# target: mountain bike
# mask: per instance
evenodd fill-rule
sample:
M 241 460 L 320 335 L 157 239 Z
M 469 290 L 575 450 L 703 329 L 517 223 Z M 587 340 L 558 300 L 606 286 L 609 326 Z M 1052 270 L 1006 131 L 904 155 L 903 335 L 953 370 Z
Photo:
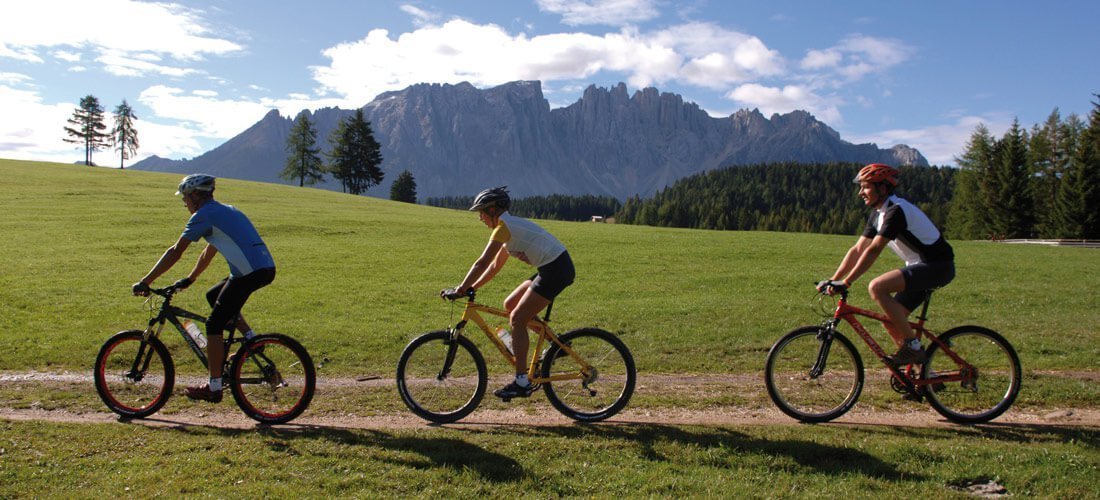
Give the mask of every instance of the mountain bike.
M 636 372 L 632 354 L 623 342 L 612 333 L 598 328 L 581 328 L 556 335 L 549 327 L 551 303 L 542 319 L 535 317 L 528 324 L 528 330 L 538 337 L 530 348 L 531 356 L 527 371 L 533 384 L 542 388 L 551 404 L 562 414 L 579 421 L 590 422 L 604 420 L 616 414 L 626 406 L 635 388 Z M 471 322 L 484 333 L 504 358 L 514 367 L 526 360 L 517 360 L 505 343 L 496 335 L 482 314 L 508 319 L 509 312 L 476 303 L 473 289 L 467 295 L 460 320 L 453 328 L 428 332 L 412 340 L 403 351 L 397 365 L 397 388 L 404 402 L 413 413 L 435 423 L 455 422 L 471 413 L 483 398 L 487 384 L 487 371 L 484 358 L 474 343 L 465 336 L 465 327 Z
M 154 289 L 146 303 L 152 315 L 145 330 L 125 330 L 110 337 L 98 352 L 94 369 L 95 387 L 103 402 L 114 412 L 125 418 L 144 418 L 158 411 L 169 399 L 175 380 L 175 369 L 171 354 L 159 336 L 167 324 L 172 324 L 205 368 L 209 365 L 203 348 L 188 332 L 180 318 L 205 323 L 206 318 L 170 304 L 178 289 L 173 286 L 160 289 Z M 224 378 L 238 406 L 249 417 L 265 424 L 285 423 L 299 416 L 309 405 L 314 394 L 316 381 L 314 364 L 306 349 L 291 337 L 276 333 L 262 334 L 246 340 L 231 328 L 224 340 L 226 354 L 230 353 L 233 346 L 239 344 L 235 354 L 226 356 Z
M 859 321 L 860 316 L 876 320 L 891 329 L 890 319 L 884 314 L 852 306 L 847 303 L 848 291 L 838 287 L 839 298 L 830 317 L 820 325 L 797 328 L 783 336 L 772 346 L 767 358 L 765 377 L 768 394 L 782 412 L 803 422 L 825 422 L 841 416 L 854 406 L 862 390 L 865 374 L 861 358 L 854 345 L 839 329 L 842 320 L 848 324 L 889 370 L 891 387 L 907 399 L 915 401 L 925 400 L 941 415 L 956 423 L 977 423 L 989 421 L 1004 413 L 1013 403 L 1021 387 L 1021 364 L 1016 352 L 1005 338 L 991 329 L 972 325 L 955 327 L 939 335 L 924 327 L 932 294 L 923 302 L 918 321 L 909 324 L 926 346 L 926 362 L 918 369 L 915 365 L 895 366 Z M 825 293 L 820 293 L 818 304 L 824 304 Z M 828 315 L 827 305 L 820 305 L 822 312 Z

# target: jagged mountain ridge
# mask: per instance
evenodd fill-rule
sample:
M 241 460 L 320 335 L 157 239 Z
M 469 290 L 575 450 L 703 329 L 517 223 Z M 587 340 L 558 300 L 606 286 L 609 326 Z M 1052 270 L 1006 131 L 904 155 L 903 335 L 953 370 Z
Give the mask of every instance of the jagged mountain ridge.
M 842 140 L 838 133 L 806 112 L 798 111 L 766 118 L 757 110 L 742 110 L 725 118 L 715 118 L 678 95 L 647 88 L 629 95 L 623 83 L 609 89 L 589 86 L 575 104 L 551 110 L 538 81 L 523 81 L 480 90 L 469 84 L 420 84 L 380 95 L 362 108 L 382 149 L 386 179 L 381 187 L 372 187 L 368 194 L 386 196 L 390 182 L 405 168 L 415 176 L 419 197 L 473 194 L 487 186 L 507 185 L 516 196 L 548 194 L 588 194 L 611 195 L 621 199 L 638 194 L 646 196 L 684 176 L 723 166 L 785 161 L 813 163 L 846 162 L 928 165 L 917 150 L 901 144 L 884 150 L 873 144 L 852 144 Z M 273 110 L 256 124 L 220 146 L 191 160 L 169 160 L 153 156 L 136 164 L 131 168 L 182 173 L 203 172 L 226 177 L 286 183 L 277 176 L 285 164 L 285 144 L 294 120 Z M 318 146 L 327 151 L 329 134 L 352 110 L 325 108 L 308 112 L 318 132 Z M 321 186 L 339 191 L 340 185 L 330 180 Z

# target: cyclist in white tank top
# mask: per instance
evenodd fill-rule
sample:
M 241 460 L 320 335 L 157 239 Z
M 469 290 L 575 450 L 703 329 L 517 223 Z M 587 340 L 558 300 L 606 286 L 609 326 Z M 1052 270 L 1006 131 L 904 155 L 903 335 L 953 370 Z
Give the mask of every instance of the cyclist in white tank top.
M 471 211 L 478 210 L 480 220 L 493 230 L 488 245 L 458 286 L 441 292 L 442 297 L 452 299 L 463 296 L 470 289 L 476 290 L 491 280 L 511 255 L 538 269 L 536 274 L 519 285 L 504 302 L 504 309 L 510 312 L 509 327 L 511 331 L 513 352 L 516 362 L 516 380 L 493 394 L 504 399 L 529 396 L 533 390 L 524 366 L 529 346 L 527 323 L 545 309 L 561 291 L 573 282 L 575 273 L 572 261 L 563 244 L 548 232 L 533 222 L 507 214 L 511 199 L 503 186 L 482 191 L 475 199 Z

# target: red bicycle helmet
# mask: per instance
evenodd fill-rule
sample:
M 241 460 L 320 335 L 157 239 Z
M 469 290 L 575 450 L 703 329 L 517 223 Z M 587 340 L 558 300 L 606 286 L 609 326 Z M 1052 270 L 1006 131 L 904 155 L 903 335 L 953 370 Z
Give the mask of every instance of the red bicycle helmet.
M 899 182 L 897 177 L 901 174 L 899 170 L 888 165 L 875 163 L 877 164 L 869 164 L 862 168 L 853 180 L 856 184 L 863 182 L 877 183 L 886 182 L 893 186 L 897 186 Z

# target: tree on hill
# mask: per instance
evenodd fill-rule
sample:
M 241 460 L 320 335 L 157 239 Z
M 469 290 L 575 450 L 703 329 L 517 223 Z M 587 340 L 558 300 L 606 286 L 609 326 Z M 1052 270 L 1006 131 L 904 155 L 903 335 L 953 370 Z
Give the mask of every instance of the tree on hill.
M 947 233 L 949 238 L 971 239 L 984 238 L 991 234 L 991 224 L 987 201 L 989 197 L 986 193 L 991 187 L 988 180 L 991 175 L 996 140 L 984 124 L 979 124 L 968 141 L 965 152 L 954 159 L 960 168 L 956 176 L 955 195 L 951 202 L 951 210 L 947 220 Z
M 329 154 L 330 159 L 329 170 L 335 178 L 341 181 L 344 192 L 358 195 L 364 193 L 369 187 L 379 184 L 385 178 L 380 166 L 383 160 L 380 150 L 380 145 L 375 139 L 369 122 L 365 118 L 361 107 L 353 115 L 342 121 L 332 133 L 329 139 L 332 149 Z
M 1002 139 L 999 154 L 995 159 L 993 174 L 995 182 L 995 188 L 992 192 L 991 216 L 993 229 L 998 235 L 1010 238 L 1026 238 L 1034 235 L 1034 209 L 1030 171 L 1027 159 L 1027 133 L 1020 128 L 1018 121 L 1014 121 L 1012 127 L 1007 131 Z
M 416 183 L 413 175 L 407 169 L 397 177 L 391 187 L 390 199 L 396 201 L 411 203 L 417 203 Z
M 302 111 L 295 120 L 295 124 L 288 137 L 286 147 L 288 154 L 285 167 L 280 174 L 281 178 L 289 181 L 298 180 L 299 186 L 312 185 L 324 178 L 324 168 L 319 149 L 316 145 L 316 139 L 317 133 L 306 111 Z
M 110 136 L 113 147 L 120 155 L 120 169 L 124 169 L 124 162 L 135 155 L 139 147 L 138 134 L 132 122 L 137 118 L 132 109 L 124 99 L 121 104 L 117 106 L 114 112 L 114 118 L 115 124 Z
M 68 136 L 62 139 L 66 142 L 77 144 L 83 144 L 85 148 L 85 164 L 90 166 L 95 164 L 91 161 L 93 153 L 108 146 L 109 135 L 106 131 L 107 127 L 104 122 L 104 110 L 95 96 L 88 95 L 81 99 L 79 107 L 75 109 L 73 115 L 67 122 L 72 126 L 65 126 L 64 130 Z
M 1084 130 L 1077 144 L 1073 158 L 1059 183 L 1059 189 L 1052 210 L 1052 224 L 1061 238 L 1100 238 L 1100 102 L 1094 102 L 1094 108 L 1090 114 L 1088 128 Z

